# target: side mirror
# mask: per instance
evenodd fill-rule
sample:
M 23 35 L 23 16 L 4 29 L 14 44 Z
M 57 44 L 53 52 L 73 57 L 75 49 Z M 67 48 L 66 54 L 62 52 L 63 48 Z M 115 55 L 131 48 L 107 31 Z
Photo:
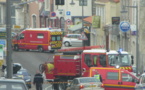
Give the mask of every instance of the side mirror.
M 131 62 L 133 66 L 134 63 L 134 60 L 132 58 Z
M 131 62 L 133 66 L 134 63 L 134 56 L 131 55 Z
M 131 59 L 133 60 L 134 58 L 135 57 L 131 55 Z

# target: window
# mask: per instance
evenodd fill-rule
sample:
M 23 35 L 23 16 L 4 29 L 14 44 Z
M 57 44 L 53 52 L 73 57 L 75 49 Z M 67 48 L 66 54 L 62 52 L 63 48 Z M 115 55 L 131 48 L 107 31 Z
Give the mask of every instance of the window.
M 128 54 L 109 54 L 108 57 L 109 62 L 110 66 L 116 66 L 114 65 L 119 64 L 123 66 L 130 66 L 131 64 L 131 62 Z
M 20 34 L 20 38 L 18 39 L 24 39 L 24 34 Z
M 15 22 L 15 18 L 11 18 L 11 24 L 14 25 L 15 25 L 16 21 Z
M 79 5 L 81 6 L 84 5 L 82 6 L 87 6 L 87 0 L 79 0 Z
M 15 14 L 15 6 L 12 6 L 11 9 L 11 16 L 13 16 L 14 18 Z
M 34 15 L 32 16 L 33 22 L 33 28 L 36 28 L 36 16 Z
M 60 41 L 61 40 L 61 36 L 59 35 L 52 35 L 51 37 L 51 41 Z
M 91 66 L 91 55 L 90 54 L 86 54 L 84 55 L 85 59 L 84 59 L 87 66 Z
M 107 79 L 114 80 L 118 80 L 119 79 L 119 75 L 118 72 L 108 72 L 107 75 Z
M 97 16 L 101 16 L 101 20 L 104 24 L 105 20 L 105 9 L 104 5 L 100 5 L 98 4 L 96 8 L 96 14 Z
M 131 82 L 132 82 L 133 78 L 132 76 L 126 73 L 122 73 L 122 81 Z
M 99 56 L 95 55 L 93 57 L 93 63 L 96 67 L 98 64 L 97 65 L 98 60 L 98 57 Z
M 37 38 L 39 39 L 43 39 L 44 38 L 44 34 L 37 34 Z

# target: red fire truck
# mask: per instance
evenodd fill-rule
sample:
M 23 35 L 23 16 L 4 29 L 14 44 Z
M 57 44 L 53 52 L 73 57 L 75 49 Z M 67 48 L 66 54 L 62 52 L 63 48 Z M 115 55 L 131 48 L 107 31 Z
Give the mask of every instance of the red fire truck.
M 90 47 L 79 48 L 83 49 L 83 51 L 82 51 L 78 48 L 74 49 L 71 49 L 71 52 L 67 52 L 69 51 L 68 49 L 60 50 L 61 52 L 64 51 L 66 51 L 65 52 L 54 55 L 53 60 L 54 58 L 54 62 L 48 62 L 44 64 L 42 64 L 40 69 L 44 74 L 45 78 L 49 81 L 51 80 L 55 82 L 66 82 L 69 80 L 71 80 L 76 77 L 85 77 L 89 76 L 89 71 L 91 67 L 114 67 L 119 65 L 121 67 L 119 68 L 125 69 L 131 72 L 132 72 L 133 56 L 131 59 L 129 53 L 125 51 L 121 51 L 123 52 L 113 50 L 107 51 L 104 49 L 90 49 L 91 47 Z M 62 89 L 59 90 L 65 90 L 66 84 L 67 83 L 62 83 L 58 84 L 58 87 Z M 97 46 L 95 47 L 97 48 L 101 48 L 103 47 Z M 73 52 L 73 50 L 78 50 L 78 52 L 76 51 Z M 84 50 L 86 49 L 88 49 L 89 50 Z M 93 48 L 95 48 L 94 46 Z
M 30 50 L 37 50 L 41 52 L 44 51 L 48 51 L 48 50 L 52 52 L 54 52 L 54 50 L 59 49 L 62 47 L 62 31 L 59 29 L 53 29 L 49 30 L 48 28 L 29 28 L 27 29 L 22 31 L 20 34 L 13 38 L 12 43 L 12 45 L 15 51 L 19 51 L 17 50 L 22 49 L 29 51 Z

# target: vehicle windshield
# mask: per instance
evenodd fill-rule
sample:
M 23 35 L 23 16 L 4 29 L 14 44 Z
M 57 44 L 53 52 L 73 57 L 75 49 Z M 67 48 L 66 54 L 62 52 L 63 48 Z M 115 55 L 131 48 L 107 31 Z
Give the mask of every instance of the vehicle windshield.
M 97 82 L 101 82 L 95 78 L 82 78 L 81 80 L 80 78 L 80 83 L 84 83 Z
M 28 73 L 24 70 L 20 70 L 22 71 L 19 71 L 18 70 L 17 75 L 21 75 L 28 76 Z
M 123 66 L 130 66 L 131 65 L 131 61 L 128 54 L 109 54 L 108 56 L 109 64 L 110 66 L 114 66 L 118 65 Z

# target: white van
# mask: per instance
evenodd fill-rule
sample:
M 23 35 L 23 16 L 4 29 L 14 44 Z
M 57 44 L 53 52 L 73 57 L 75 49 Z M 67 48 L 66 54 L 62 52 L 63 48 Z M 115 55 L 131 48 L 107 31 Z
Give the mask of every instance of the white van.
M 63 42 L 64 46 L 68 47 L 69 46 L 82 46 L 83 45 L 82 41 L 84 41 L 79 39 L 79 36 L 80 38 L 81 34 L 66 34 L 63 38 Z

